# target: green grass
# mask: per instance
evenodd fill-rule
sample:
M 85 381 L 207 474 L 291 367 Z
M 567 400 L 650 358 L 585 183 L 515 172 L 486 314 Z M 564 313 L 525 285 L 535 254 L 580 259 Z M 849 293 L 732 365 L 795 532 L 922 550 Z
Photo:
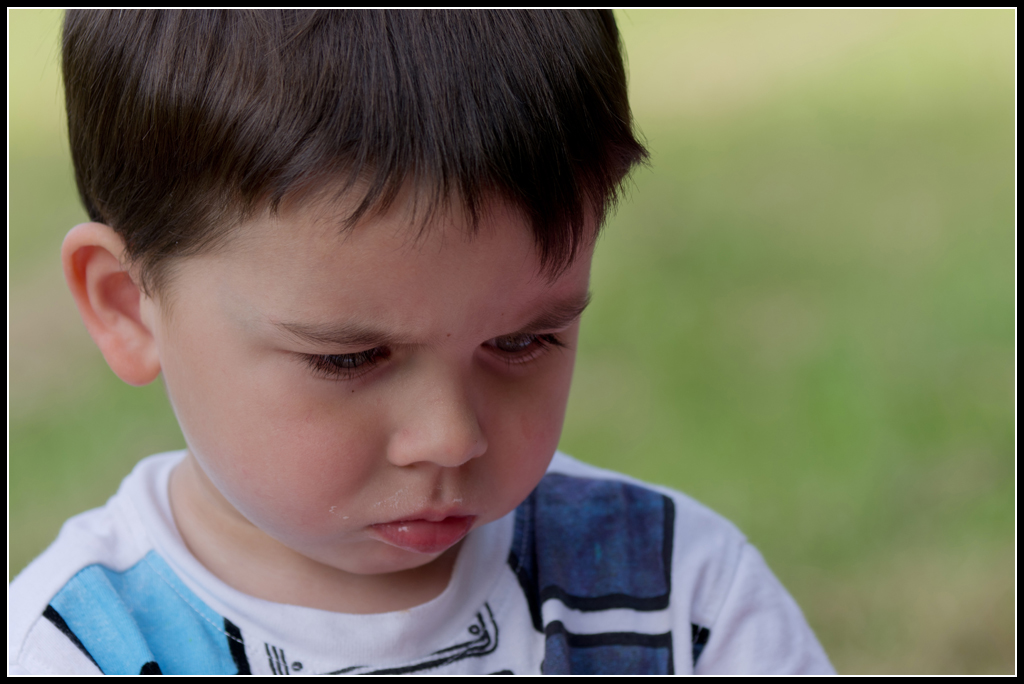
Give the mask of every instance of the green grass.
M 608 224 L 595 258 L 592 305 L 586 316 L 562 449 L 585 460 L 684 490 L 738 523 L 798 600 L 840 672 L 1012 673 L 1015 662 L 1015 369 L 1014 19 L 1012 10 L 879 12 L 681 11 L 620 13 L 637 120 L 652 150 L 652 167 L 635 173 L 630 198 Z M 80 219 L 61 126 L 54 59 L 56 13 L 12 11 L 10 198 L 10 574 L 16 573 L 54 537 L 62 519 L 105 500 L 138 457 L 182 444 L 162 388 L 124 387 L 108 371 L 78 322 L 61 281 L 57 252 L 64 231 Z

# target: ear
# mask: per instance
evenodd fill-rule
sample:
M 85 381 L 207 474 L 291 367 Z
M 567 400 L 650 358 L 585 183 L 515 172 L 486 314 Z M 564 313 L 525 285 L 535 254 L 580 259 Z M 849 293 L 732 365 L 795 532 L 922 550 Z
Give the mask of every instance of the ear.
M 124 242 L 111 227 L 97 223 L 86 223 L 74 226 L 64 239 L 61 255 L 65 278 L 86 327 L 110 367 L 119 378 L 132 385 L 141 386 L 153 381 L 160 372 L 159 356 L 151 316 L 143 315 L 143 308 L 152 309 L 154 304 L 141 290 L 131 276 L 126 264 Z

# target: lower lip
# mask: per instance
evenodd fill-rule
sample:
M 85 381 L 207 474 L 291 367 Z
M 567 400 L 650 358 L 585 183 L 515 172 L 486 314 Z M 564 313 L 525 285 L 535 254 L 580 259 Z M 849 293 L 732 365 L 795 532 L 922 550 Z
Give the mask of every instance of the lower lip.
M 399 521 L 374 525 L 370 527 L 371 533 L 380 541 L 402 549 L 423 554 L 434 554 L 439 553 L 453 546 L 469 533 L 476 516 L 451 516 L 438 521 L 418 520 Z

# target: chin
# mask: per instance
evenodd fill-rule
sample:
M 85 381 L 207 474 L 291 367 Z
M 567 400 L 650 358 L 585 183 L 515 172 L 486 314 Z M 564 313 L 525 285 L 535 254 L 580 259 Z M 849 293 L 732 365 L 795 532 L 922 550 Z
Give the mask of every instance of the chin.
M 424 554 L 398 549 L 388 549 L 387 553 L 381 555 L 374 559 L 368 559 L 354 568 L 346 571 L 360 575 L 381 575 L 413 571 L 430 565 L 449 552 L 454 552 L 458 545 L 445 551 L 433 554 Z

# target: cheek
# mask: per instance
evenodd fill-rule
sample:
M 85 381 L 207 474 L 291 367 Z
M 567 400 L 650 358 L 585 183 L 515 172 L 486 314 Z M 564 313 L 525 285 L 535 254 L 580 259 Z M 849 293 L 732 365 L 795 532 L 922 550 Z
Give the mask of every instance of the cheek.
M 249 430 L 235 432 L 236 438 L 213 453 L 206 453 L 199 459 L 216 471 L 215 483 L 229 501 L 252 522 L 280 538 L 297 533 L 316 534 L 319 528 L 336 524 L 331 517 L 332 508 L 348 509 L 376 490 L 381 479 L 380 438 L 373 432 L 360 427 L 360 420 L 351 420 L 358 411 L 349 410 L 344 421 L 336 415 L 328 419 L 297 406 L 279 407 L 272 419 L 248 424 Z
M 514 483 L 515 496 L 520 497 L 512 505 L 517 505 L 533 488 L 544 474 L 560 438 L 572 375 L 572 357 L 564 360 L 542 376 L 519 382 L 496 393 L 494 402 L 491 406 L 491 415 L 495 417 L 494 429 L 488 435 L 491 454 L 499 459 L 502 482 L 498 486 L 503 489 Z
M 375 469 L 374 454 L 381 453 L 385 435 L 378 434 L 372 421 L 365 414 L 372 411 L 372 407 L 361 406 L 359 401 L 331 401 L 319 402 L 279 384 L 273 394 L 258 397 L 221 418 L 233 426 L 231 430 L 223 431 L 222 453 L 230 454 L 238 467 L 262 476 L 269 488 L 301 487 L 300 492 L 325 492 L 346 487 L 352 480 L 359 480 Z
M 528 445 L 532 452 L 553 451 L 559 440 L 564 419 L 565 403 L 557 397 L 546 396 L 542 399 L 538 399 L 525 410 L 519 414 L 515 434 L 515 439 L 523 444 Z
M 549 372 L 532 383 L 523 388 L 522 409 L 519 422 L 519 429 L 523 440 L 554 449 L 560 437 L 569 395 L 574 365 L 574 355 L 569 349 L 557 351 L 558 356 Z
M 312 525 L 324 518 L 331 505 L 349 500 L 373 478 L 384 439 L 368 414 L 376 414 L 376 406 L 367 406 L 331 385 L 315 382 L 279 359 L 232 366 L 230 353 L 219 358 L 210 353 L 192 356 L 187 363 L 171 363 L 164 369 L 168 390 L 189 447 L 217 488 L 246 517 L 260 525 Z

